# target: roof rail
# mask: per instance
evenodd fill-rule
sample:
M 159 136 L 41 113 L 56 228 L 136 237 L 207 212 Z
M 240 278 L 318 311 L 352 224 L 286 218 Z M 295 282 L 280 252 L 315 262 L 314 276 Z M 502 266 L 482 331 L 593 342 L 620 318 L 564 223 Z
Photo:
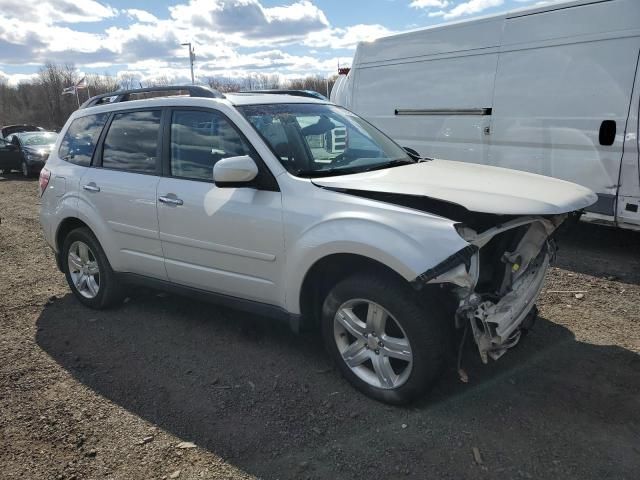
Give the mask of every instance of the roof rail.
M 329 100 L 325 96 L 315 91 L 310 90 L 292 89 L 266 89 L 262 90 L 250 90 L 237 92 L 243 94 L 266 94 L 289 95 L 296 96 L 319 99 L 324 100 Z
M 189 85 L 179 86 L 173 85 L 171 86 L 162 86 L 125 90 L 120 90 L 91 97 L 79 107 L 81 109 L 103 104 L 125 102 L 131 100 L 130 95 L 154 92 L 181 91 L 187 91 L 190 97 L 211 98 L 226 98 L 223 94 L 218 91 L 205 86 L 193 85 Z

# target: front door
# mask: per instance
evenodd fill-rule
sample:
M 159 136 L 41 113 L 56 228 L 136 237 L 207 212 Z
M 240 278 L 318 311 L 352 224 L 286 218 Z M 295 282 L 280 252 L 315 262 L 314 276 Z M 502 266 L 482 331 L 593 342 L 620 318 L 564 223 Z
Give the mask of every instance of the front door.
M 167 171 L 158 186 L 158 215 L 161 241 L 169 280 L 176 283 L 210 291 L 272 304 L 281 303 L 276 286 L 283 262 L 284 248 L 281 195 L 277 188 L 218 188 L 213 184 L 212 173 L 215 162 L 223 158 L 241 155 L 250 155 L 261 165 L 260 159 L 243 136 L 225 116 L 214 110 L 175 109 L 171 114 L 170 139 L 165 141 L 168 147 Z M 269 175 L 268 171 L 261 170 L 260 175 Z
M 20 161 L 21 155 L 18 146 L 11 143 L 4 139 L 0 139 L 0 170 L 6 170 L 16 169 L 20 168 Z

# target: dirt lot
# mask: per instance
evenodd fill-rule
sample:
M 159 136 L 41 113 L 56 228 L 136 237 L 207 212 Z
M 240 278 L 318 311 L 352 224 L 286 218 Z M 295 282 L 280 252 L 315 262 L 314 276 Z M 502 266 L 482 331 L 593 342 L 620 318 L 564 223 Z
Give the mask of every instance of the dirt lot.
M 541 318 L 524 342 L 499 361 L 483 367 L 470 349 L 464 360 L 471 382 L 461 385 L 451 367 L 428 398 L 408 408 L 394 408 L 371 401 L 354 391 L 329 365 L 318 338 L 312 335 L 298 337 L 260 318 L 177 297 L 141 290 L 131 291 L 128 302 L 113 311 L 97 312 L 82 307 L 71 295 L 39 230 L 37 182 L 12 175 L 0 180 L 0 479 L 46 479 L 277 478 L 281 479 L 440 478 L 638 478 L 640 466 L 640 235 L 580 224 L 564 241 L 540 302 Z M 482 459 L 473 459 L 475 447 Z

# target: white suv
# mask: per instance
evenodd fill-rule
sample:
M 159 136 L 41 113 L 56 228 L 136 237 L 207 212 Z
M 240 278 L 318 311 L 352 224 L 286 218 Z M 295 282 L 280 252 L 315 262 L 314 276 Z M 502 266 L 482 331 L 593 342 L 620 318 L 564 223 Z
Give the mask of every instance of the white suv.
M 470 328 L 482 360 L 496 359 L 515 344 L 536 315 L 534 305 L 554 250 L 551 235 L 567 216 L 596 201 L 592 191 L 565 181 L 489 166 L 416 158 L 358 116 L 326 101 L 291 95 L 259 94 L 223 94 L 201 87 L 179 87 L 190 95 L 131 100 L 143 91 L 118 92 L 94 98 L 69 118 L 40 178 L 42 199 L 41 225 L 74 294 L 87 307 L 104 308 L 121 301 L 124 284 L 136 282 L 206 298 L 287 321 L 296 330 L 319 326 L 327 349 L 348 381 L 367 395 L 389 403 L 404 403 L 424 393 L 442 368 L 445 357 Z M 345 144 L 336 149 L 336 136 Z

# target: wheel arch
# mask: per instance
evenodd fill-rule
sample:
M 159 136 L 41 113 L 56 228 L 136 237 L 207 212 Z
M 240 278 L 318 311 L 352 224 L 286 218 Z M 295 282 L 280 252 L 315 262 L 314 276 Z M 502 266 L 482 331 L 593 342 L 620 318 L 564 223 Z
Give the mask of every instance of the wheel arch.
M 399 272 L 379 261 L 363 255 L 351 253 L 333 253 L 318 259 L 307 271 L 302 282 L 298 298 L 299 306 L 304 329 L 313 329 L 319 325 L 322 302 L 332 287 L 355 272 L 368 272 L 391 277 L 401 282 L 409 283 Z
M 77 217 L 65 217 L 59 224 L 56 230 L 54 238 L 56 257 L 56 262 L 58 267 L 62 272 L 62 249 L 66 236 L 72 231 L 76 229 L 85 227 L 92 231 L 91 227 Z

